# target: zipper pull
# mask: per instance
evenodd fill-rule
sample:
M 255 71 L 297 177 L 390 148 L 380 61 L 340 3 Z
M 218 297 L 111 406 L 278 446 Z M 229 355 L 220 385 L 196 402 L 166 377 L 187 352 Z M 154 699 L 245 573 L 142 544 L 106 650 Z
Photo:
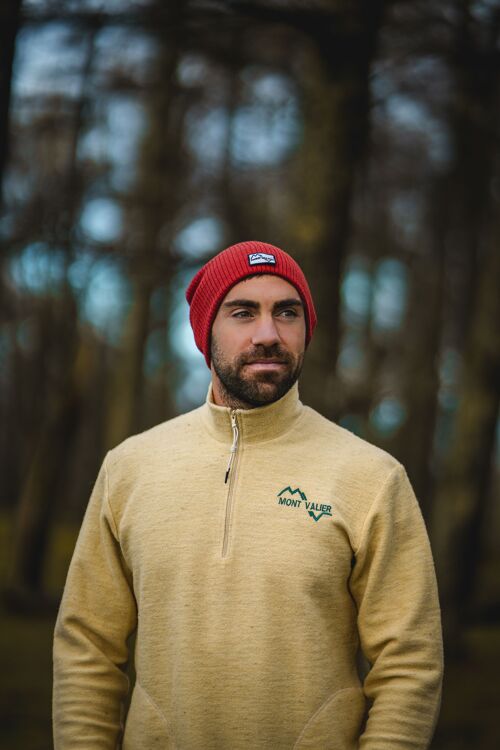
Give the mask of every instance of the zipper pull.
M 237 450 L 239 433 L 236 417 L 236 414 L 233 410 L 231 413 L 231 425 L 233 433 L 233 441 L 231 446 L 229 459 L 224 482 L 226 484 L 228 480 L 233 461 Z

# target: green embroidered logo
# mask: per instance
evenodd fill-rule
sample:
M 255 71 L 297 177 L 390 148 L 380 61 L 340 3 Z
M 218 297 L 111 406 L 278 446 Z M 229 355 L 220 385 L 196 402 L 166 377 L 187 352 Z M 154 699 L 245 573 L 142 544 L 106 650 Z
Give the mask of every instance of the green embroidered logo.
M 300 508 L 304 507 L 307 513 L 315 522 L 319 521 L 322 516 L 332 516 L 331 506 L 309 502 L 305 493 L 298 488 L 292 489 L 289 485 L 279 492 L 277 496 L 278 504 L 284 506 L 292 508 Z

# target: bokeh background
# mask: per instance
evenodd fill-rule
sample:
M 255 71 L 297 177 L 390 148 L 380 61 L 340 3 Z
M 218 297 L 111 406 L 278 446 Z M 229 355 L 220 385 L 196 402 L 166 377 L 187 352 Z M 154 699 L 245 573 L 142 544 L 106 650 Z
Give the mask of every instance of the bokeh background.
M 188 281 L 206 259 L 232 242 L 257 238 L 286 248 L 303 264 L 313 289 L 320 321 L 301 382 L 303 400 L 356 433 L 390 451 L 405 464 L 420 501 L 434 550 L 442 598 L 447 668 L 441 714 L 433 750 L 496 750 L 500 745 L 500 510 L 499 506 L 500 284 L 500 5 L 489 0 L 2 0 L 0 11 L 0 174 L 2 190 L 0 225 L 0 745 L 3 750 L 50 749 L 51 642 L 54 619 L 74 541 L 97 470 L 107 450 L 131 434 L 197 405 L 205 398 L 209 372 L 193 344 L 183 294 Z

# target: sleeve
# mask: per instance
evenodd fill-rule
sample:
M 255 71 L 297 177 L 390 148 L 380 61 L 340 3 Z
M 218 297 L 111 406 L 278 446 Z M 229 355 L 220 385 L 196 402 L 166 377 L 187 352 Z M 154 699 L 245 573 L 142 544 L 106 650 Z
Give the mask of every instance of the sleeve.
M 391 472 L 369 511 L 364 523 L 351 577 L 351 591 L 358 607 L 358 628 L 362 650 L 371 667 L 364 681 L 364 691 L 369 703 L 367 723 L 359 742 L 359 750 L 423 750 L 429 746 L 437 718 L 440 702 L 443 663 L 441 622 L 434 566 L 424 522 L 417 502 L 404 468 L 398 464 Z
M 120 739 L 123 705 L 128 690 L 128 679 L 124 671 L 128 656 L 127 639 L 136 627 L 136 606 L 131 585 L 131 575 L 122 557 L 116 528 L 108 498 L 108 480 L 105 460 L 98 477 L 84 519 L 71 563 L 55 628 L 54 640 L 53 728 L 55 750 L 115 750 Z

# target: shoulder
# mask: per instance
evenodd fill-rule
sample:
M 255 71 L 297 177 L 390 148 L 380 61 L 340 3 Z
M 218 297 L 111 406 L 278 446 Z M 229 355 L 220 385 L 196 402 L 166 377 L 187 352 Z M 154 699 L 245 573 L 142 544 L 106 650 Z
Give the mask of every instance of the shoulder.
M 198 427 L 202 407 L 199 408 L 161 423 L 141 433 L 131 436 L 110 451 L 106 458 L 108 469 L 113 472 L 124 466 L 128 467 L 148 465 L 159 456 L 165 455 L 173 446 L 178 447 L 184 442 L 191 440 L 194 432 Z
M 335 458 L 335 463 L 341 467 L 352 466 L 361 471 L 381 473 L 386 476 L 391 473 L 393 469 L 400 465 L 396 458 L 381 448 L 356 435 L 338 424 L 327 419 L 310 407 L 304 406 L 304 423 L 307 434 L 313 437 L 319 451 L 331 458 Z

